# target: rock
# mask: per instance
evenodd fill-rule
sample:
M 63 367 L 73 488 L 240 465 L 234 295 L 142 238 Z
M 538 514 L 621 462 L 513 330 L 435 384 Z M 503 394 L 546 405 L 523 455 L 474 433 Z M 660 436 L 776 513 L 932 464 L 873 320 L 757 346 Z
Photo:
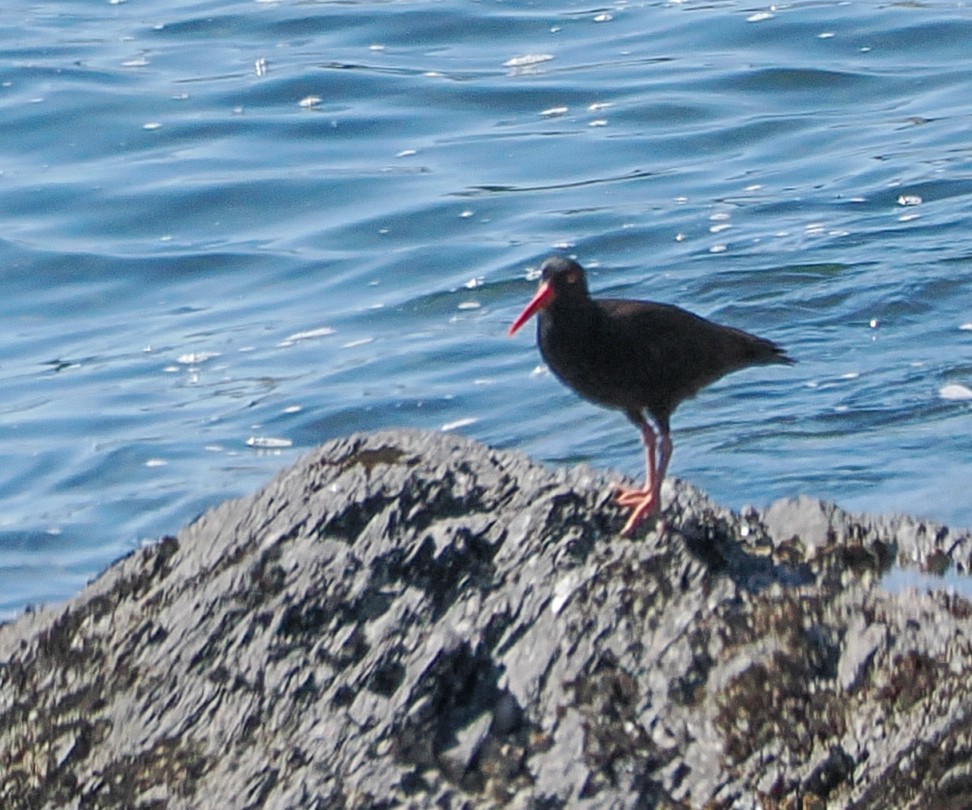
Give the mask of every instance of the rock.
M 62 608 L 31 611 L 0 629 L 0 805 L 5 808 L 116 807 L 684 807 L 967 806 L 972 800 L 968 776 L 972 606 L 954 592 L 887 591 L 880 578 L 896 559 L 932 570 L 967 570 L 972 556 L 970 536 L 906 518 L 857 516 L 808 498 L 734 515 L 682 481 L 666 481 L 664 519 L 638 539 L 618 536 L 624 518 L 611 503 L 609 480 L 585 467 L 549 470 L 521 456 L 447 434 L 391 431 L 336 440 L 315 450 L 252 496 L 222 504 L 182 530 L 117 562 Z
M 838 680 L 842 689 L 846 692 L 853 692 L 862 681 L 866 673 L 866 669 L 885 639 L 887 631 L 886 626 L 880 623 L 866 624 L 865 619 L 859 616 L 851 620 L 844 641 L 844 648 L 838 664 Z
M 782 499 L 770 505 L 762 517 L 763 522 L 771 536 L 778 542 L 789 540 L 797 540 L 807 549 L 815 551 L 826 547 L 834 542 L 837 536 L 834 516 L 840 513 L 836 507 L 819 500 L 803 496 L 796 498 Z

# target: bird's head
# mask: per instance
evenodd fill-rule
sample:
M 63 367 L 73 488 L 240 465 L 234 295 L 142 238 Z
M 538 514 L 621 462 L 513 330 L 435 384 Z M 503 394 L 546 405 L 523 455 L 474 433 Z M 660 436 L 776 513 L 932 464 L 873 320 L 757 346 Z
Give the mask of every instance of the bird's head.
M 535 295 L 508 329 L 508 335 L 512 336 L 521 326 L 535 314 L 547 308 L 555 301 L 562 303 L 585 300 L 589 298 L 584 269 L 575 261 L 562 257 L 552 257 L 545 260 L 541 266 L 541 275 L 540 284 Z

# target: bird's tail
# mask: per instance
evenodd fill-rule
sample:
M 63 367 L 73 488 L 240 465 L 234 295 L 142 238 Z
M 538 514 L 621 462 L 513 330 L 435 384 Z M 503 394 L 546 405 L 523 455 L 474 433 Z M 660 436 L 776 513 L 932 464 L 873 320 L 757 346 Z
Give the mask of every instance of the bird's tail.
M 756 365 L 780 364 L 793 365 L 797 362 L 786 353 L 785 349 L 775 342 L 762 338 L 750 336 L 752 338 L 748 345 L 749 363 Z

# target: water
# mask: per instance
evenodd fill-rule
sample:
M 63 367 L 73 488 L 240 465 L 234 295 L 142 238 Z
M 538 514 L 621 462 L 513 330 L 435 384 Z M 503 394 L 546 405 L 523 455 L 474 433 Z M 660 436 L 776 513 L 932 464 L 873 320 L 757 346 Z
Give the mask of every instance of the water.
M 557 464 L 581 460 L 642 476 L 638 437 L 624 419 L 582 402 L 542 371 L 529 328 L 510 341 L 504 330 L 535 288 L 529 274 L 546 254 L 565 249 L 589 266 L 595 292 L 668 301 L 775 339 L 800 360 L 796 367 L 753 370 L 727 378 L 675 414 L 673 471 L 735 507 L 805 492 L 856 510 L 910 512 L 953 525 L 972 525 L 972 283 L 971 12 L 961 4 L 737 3 L 205 2 L 122 2 L 7 3 L 0 26 L 0 314 L 6 333 L 0 349 L 0 616 L 69 596 L 112 560 L 228 497 L 249 493 L 308 448 L 351 431 L 391 426 L 450 429 Z

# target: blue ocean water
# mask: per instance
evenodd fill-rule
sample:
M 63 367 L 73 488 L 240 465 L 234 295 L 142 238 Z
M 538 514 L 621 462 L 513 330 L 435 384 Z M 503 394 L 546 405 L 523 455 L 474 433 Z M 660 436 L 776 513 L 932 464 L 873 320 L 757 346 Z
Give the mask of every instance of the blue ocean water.
M 909 512 L 954 525 L 972 526 L 972 61 L 972 11 L 957 3 L 741 2 L 312 2 L 12 1 L 0 19 L 0 314 L 6 335 L 0 346 L 0 616 L 68 597 L 120 554 L 180 526 L 225 498 L 249 493 L 306 449 L 351 431 L 396 426 L 453 430 L 557 464 L 582 461 L 642 476 L 638 434 L 619 416 L 582 402 L 542 369 L 529 329 L 510 340 L 504 330 L 534 290 L 534 271 L 545 255 L 567 251 L 589 267 L 595 292 L 671 302 L 779 341 L 800 361 L 796 367 L 752 370 L 726 378 L 675 414 L 672 470 L 733 507 L 805 492 L 856 510 Z

